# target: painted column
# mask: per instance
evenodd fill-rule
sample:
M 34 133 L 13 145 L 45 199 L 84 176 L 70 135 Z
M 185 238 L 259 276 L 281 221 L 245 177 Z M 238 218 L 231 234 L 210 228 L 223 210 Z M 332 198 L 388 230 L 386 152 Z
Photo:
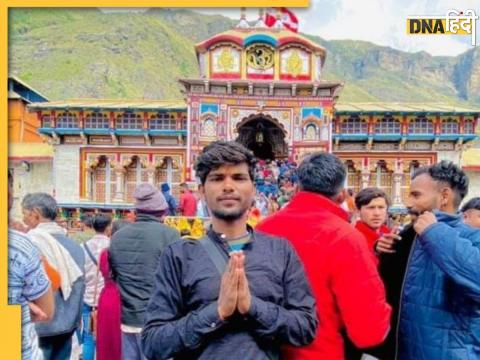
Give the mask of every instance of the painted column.
M 121 164 L 117 164 L 114 168 L 114 170 L 116 177 L 116 187 L 115 194 L 113 200 L 115 202 L 123 202 L 125 193 L 124 188 L 126 170 Z
M 148 183 L 154 186 L 154 178 L 156 169 L 156 165 L 153 163 L 148 163 L 146 172 L 147 170 Z
M 93 200 L 92 187 L 92 178 L 93 170 L 91 167 L 87 167 L 85 171 L 85 195 L 88 200 Z
M 403 161 L 400 159 L 396 159 L 395 164 L 395 171 L 393 175 L 393 206 L 401 206 L 402 204 L 402 200 L 401 187 L 403 179 L 404 174 L 403 169 Z
M 361 189 L 367 188 L 369 185 L 370 175 L 369 163 L 369 159 L 366 157 L 364 157 L 362 162 L 361 179 Z

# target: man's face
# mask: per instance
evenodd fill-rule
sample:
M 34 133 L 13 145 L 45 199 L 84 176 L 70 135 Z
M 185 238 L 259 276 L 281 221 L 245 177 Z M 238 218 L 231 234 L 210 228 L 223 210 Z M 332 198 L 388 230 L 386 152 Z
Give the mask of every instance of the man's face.
M 469 225 L 475 228 L 480 228 L 480 210 L 476 209 L 468 209 L 464 214 L 464 222 Z
M 387 218 L 387 205 L 386 200 L 382 197 L 372 199 L 368 204 L 362 206 L 359 211 L 360 219 L 365 223 L 371 228 L 375 230 L 379 229 L 385 222 Z
M 24 208 L 22 208 L 23 218 L 23 222 L 27 225 L 29 229 L 34 229 L 40 222 L 40 217 L 37 211 L 33 210 L 28 210 Z
M 405 204 L 410 214 L 414 215 L 414 219 L 424 212 L 427 211 L 431 211 L 436 209 L 440 209 L 442 196 L 440 189 L 439 184 L 435 181 L 427 174 L 421 174 L 411 181 L 410 192 Z
M 249 174 L 247 163 L 242 163 L 235 165 L 224 165 L 212 171 L 207 175 L 205 183 L 199 190 L 201 195 L 205 200 L 214 217 L 227 221 L 233 221 L 238 219 L 245 215 L 251 206 L 255 192 L 255 188 Z

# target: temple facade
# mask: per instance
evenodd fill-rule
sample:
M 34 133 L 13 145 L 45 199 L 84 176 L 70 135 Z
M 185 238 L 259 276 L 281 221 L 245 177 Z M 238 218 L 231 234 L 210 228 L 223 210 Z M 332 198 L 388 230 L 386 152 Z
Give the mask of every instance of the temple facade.
M 337 154 L 346 164 L 348 171 L 347 187 L 356 191 L 368 186 L 379 186 L 391 196 L 394 210 L 400 210 L 409 188 L 411 174 L 417 167 L 445 159 L 461 163 L 462 152 L 477 138 L 476 131 L 480 110 L 435 104 L 377 103 L 345 103 L 341 101 L 342 82 L 322 80 L 322 71 L 327 54 L 324 48 L 301 35 L 281 28 L 266 28 L 261 23 L 252 28 L 246 25 L 216 35 L 195 46 L 200 71 L 197 78 L 179 79 L 185 90 L 185 99 L 177 101 L 149 101 L 81 99 L 32 103 L 28 109 L 36 115 L 40 124 L 38 132 L 54 150 L 52 169 L 55 196 L 66 211 L 80 211 L 91 208 L 123 212 L 131 208 L 133 191 L 137 183 L 146 181 L 158 186 L 164 182 L 170 183 L 175 195 L 179 182 L 196 180 L 193 165 L 203 147 L 217 139 L 238 141 L 253 151 L 258 159 L 287 159 L 299 162 L 304 155 L 316 151 L 328 151 Z

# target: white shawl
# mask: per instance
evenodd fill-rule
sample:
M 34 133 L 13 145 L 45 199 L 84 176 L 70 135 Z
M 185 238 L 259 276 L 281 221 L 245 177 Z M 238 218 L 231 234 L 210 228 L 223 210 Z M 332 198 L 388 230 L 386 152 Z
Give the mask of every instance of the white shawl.
M 41 253 L 52 267 L 60 274 L 61 280 L 60 288 L 61 288 L 63 297 L 66 301 L 69 298 L 73 284 L 79 277 L 83 276 L 83 272 L 76 263 L 68 251 L 54 238 L 53 234 L 59 234 L 66 235 L 66 230 L 54 222 L 38 223 L 37 227 L 29 231 L 28 234 Z

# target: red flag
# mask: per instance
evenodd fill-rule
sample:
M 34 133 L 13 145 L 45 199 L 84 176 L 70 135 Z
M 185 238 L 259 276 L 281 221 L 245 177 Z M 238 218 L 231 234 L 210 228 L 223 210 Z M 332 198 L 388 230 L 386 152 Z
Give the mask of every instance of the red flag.
M 265 14 L 264 21 L 264 22 L 267 27 L 273 27 L 275 24 L 277 20 L 276 17 L 276 12 L 275 8 L 268 8 Z
M 289 10 L 286 8 L 282 7 L 281 9 L 280 7 L 281 15 L 281 20 L 284 26 L 285 27 L 290 30 L 294 32 L 298 32 L 298 20 L 294 13 Z
M 280 16 L 279 20 L 284 27 L 294 32 L 298 32 L 298 19 L 295 14 L 286 8 L 282 7 L 283 8 L 269 8 L 266 12 L 264 22 L 268 27 L 272 27 L 276 24 L 277 20 L 277 12 L 280 12 Z

